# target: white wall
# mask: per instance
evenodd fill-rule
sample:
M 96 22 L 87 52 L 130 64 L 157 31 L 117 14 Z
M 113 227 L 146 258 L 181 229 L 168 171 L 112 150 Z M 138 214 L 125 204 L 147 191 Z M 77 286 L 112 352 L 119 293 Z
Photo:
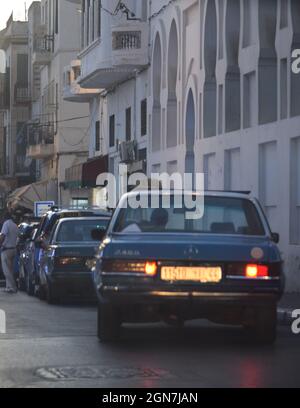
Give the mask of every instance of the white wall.
M 295 138 L 300 136 L 300 80 L 290 73 L 291 51 L 296 43 L 299 33 L 299 1 L 288 1 L 287 21 L 282 24 L 280 12 L 280 1 L 266 0 L 223 1 L 207 0 L 183 0 L 175 2 L 154 17 L 169 1 L 165 0 L 148 1 L 148 13 L 150 33 L 149 53 L 151 65 L 147 72 L 139 75 L 137 81 L 132 80 L 117 87 L 101 103 L 105 105 L 105 113 L 102 120 L 106 143 L 105 148 L 117 164 L 119 157 L 117 150 L 108 148 L 108 119 L 111 114 L 116 114 L 116 138 L 123 140 L 125 135 L 124 124 L 126 108 L 148 95 L 148 135 L 145 141 L 140 139 L 140 145 L 148 147 L 148 172 L 177 170 L 183 173 L 193 155 L 195 172 L 205 172 L 207 187 L 213 189 L 236 189 L 249 190 L 262 201 L 268 214 L 272 228 L 281 234 L 280 247 L 284 255 L 289 290 L 300 290 L 300 242 L 291 239 L 291 217 L 298 217 L 299 211 L 298 196 L 294 198 L 295 180 L 299 177 L 297 164 L 298 158 L 295 154 Z M 97 67 L 105 63 L 105 50 L 98 44 L 82 53 L 84 62 L 92 69 L 95 53 L 103 52 L 103 59 L 97 57 Z M 174 40 L 174 23 L 178 38 L 178 67 L 170 57 L 169 48 L 176 49 L 170 37 Z M 174 126 L 175 121 L 176 143 L 168 148 L 168 124 Z M 190 108 L 190 100 L 194 100 L 194 115 Z M 172 108 L 174 120 L 168 120 Z M 135 127 L 139 129 L 138 114 Z M 195 131 L 191 121 L 194 116 Z M 159 142 L 153 144 L 153 138 Z M 176 83 L 174 89 L 174 74 Z

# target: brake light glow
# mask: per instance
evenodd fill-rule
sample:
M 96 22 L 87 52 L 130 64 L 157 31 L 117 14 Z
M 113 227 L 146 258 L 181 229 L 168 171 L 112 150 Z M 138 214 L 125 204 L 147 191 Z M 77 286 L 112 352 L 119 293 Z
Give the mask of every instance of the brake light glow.
M 140 274 L 141 276 L 145 276 L 152 277 L 156 275 L 158 270 L 158 266 L 156 262 L 151 261 L 145 262 L 146 261 L 116 260 L 103 260 L 101 265 L 101 269 L 106 273 L 113 273 Z
M 248 264 L 246 267 L 245 272 L 245 276 L 250 279 L 265 278 L 267 278 L 269 275 L 269 270 L 268 266 L 253 264 Z
M 57 265 L 60 266 L 65 266 L 78 265 L 82 264 L 83 261 L 82 258 L 70 257 L 62 257 L 57 259 Z
M 147 276 L 155 276 L 157 272 L 157 263 L 155 262 L 147 262 L 145 265 L 145 272 Z

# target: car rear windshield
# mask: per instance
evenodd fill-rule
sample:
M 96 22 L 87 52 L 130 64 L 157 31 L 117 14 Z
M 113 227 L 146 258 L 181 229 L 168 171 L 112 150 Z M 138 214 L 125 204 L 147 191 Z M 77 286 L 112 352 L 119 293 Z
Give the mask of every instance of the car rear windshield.
M 212 196 L 206 196 L 204 200 L 204 215 L 199 219 L 193 220 L 187 219 L 186 214 L 191 211 L 186 208 L 175 208 L 174 201 L 174 197 L 171 196 L 170 204 L 169 208 L 163 208 L 162 203 L 159 209 L 150 208 L 150 198 L 149 201 L 149 208 L 127 208 L 121 209 L 114 225 L 113 232 L 118 233 L 151 233 L 160 232 L 170 233 L 174 232 L 193 233 L 221 234 L 240 235 L 255 235 L 262 236 L 266 234 L 258 212 L 254 204 L 248 199 L 232 198 Z
M 59 227 L 56 238 L 56 242 L 93 242 L 91 235 L 92 230 L 97 229 L 106 230 L 108 224 L 108 220 L 79 220 L 73 219 L 75 220 L 62 222 Z
M 52 231 L 54 227 L 58 220 L 63 219 L 75 218 L 90 217 L 99 217 L 103 215 L 101 215 L 93 212 L 83 211 L 69 211 L 65 212 L 61 211 L 63 212 L 58 212 L 48 215 L 44 224 L 43 229 L 48 236 Z

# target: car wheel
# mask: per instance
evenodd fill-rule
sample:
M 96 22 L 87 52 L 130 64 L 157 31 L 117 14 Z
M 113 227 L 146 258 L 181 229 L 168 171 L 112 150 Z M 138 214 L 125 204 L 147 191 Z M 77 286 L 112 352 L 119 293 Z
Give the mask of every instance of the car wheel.
M 254 323 L 247 327 L 247 328 L 252 340 L 255 342 L 265 344 L 272 344 L 276 341 L 277 335 L 277 308 L 275 304 L 271 306 L 267 306 L 264 308 L 256 309 L 254 315 Z
M 120 332 L 120 327 L 121 325 L 117 309 L 111 305 L 107 304 L 102 304 L 98 303 L 97 326 L 97 331 L 98 337 L 101 342 L 106 343 L 115 341 L 119 338 Z
M 20 272 L 18 282 L 18 288 L 21 292 L 25 292 L 26 290 L 26 275 L 24 266 L 20 266 Z M 21 269 L 22 267 L 22 271 Z
M 46 300 L 46 291 L 45 287 L 40 284 L 37 284 L 35 287 L 35 293 L 39 300 L 43 301 Z
M 47 284 L 45 288 L 46 301 L 51 305 L 54 305 L 59 303 L 59 298 L 57 294 L 52 286 L 50 282 L 47 282 Z
M 30 275 L 31 274 L 27 273 L 25 275 L 25 280 L 26 292 L 28 295 L 29 296 L 34 296 L 34 290 L 35 288 L 30 277 Z

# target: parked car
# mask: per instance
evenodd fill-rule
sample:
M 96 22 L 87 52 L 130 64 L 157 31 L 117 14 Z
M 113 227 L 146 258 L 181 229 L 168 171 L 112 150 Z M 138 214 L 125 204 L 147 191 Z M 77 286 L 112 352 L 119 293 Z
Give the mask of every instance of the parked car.
M 21 255 L 25 249 L 26 246 L 28 241 L 29 240 L 34 229 L 36 229 L 38 224 L 36 222 L 28 223 L 24 223 L 26 222 L 22 223 L 18 226 L 19 231 L 18 234 L 17 247 L 16 245 L 17 253 L 15 259 L 15 273 L 18 281 L 18 285 L 20 290 L 25 290 L 23 276 L 20 276 L 20 259 Z
M 148 191 L 129 193 L 122 198 L 105 235 L 97 255 L 97 262 L 94 274 L 94 283 L 98 298 L 98 336 L 101 341 L 113 341 L 120 335 L 120 327 L 123 322 L 174 321 L 183 322 L 190 319 L 205 318 L 214 322 L 244 326 L 248 331 L 250 338 L 268 343 L 274 342 L 276 338 L 277 315 L 276 307 L 284 288 L 283 264 L 278 247 L 279 235 L 272 232 L 259 202 L 248 194 L 227 192 L 206 192 L 204 200 L 204 216 L 197 220 L 186 219 L 187 208 L 176 208 L 175 204 L 176 192 L 170 194 L 170 208 L 163 208 L 162 199 L 167 193 L 156 191 L 159 208 L 152 209 Z M 146 195 L 149 209 L 131 208 L 125 204 L 132 194 Z
M 28 274 L 28 286 L 30 289 L 30 294 L 32 287 L 35 294 L 37 294 L 41 299 L 45 299 L 45 294 L 40 286 L 40 262 L 44 249 L 44 244 L 46 245 L 49 238 L 57 221 L 63 219 L 83 217 L 94 217 L 107 218 L 109 221 L 111 217 L 111 212 L 94 209 L 89 210 L 61 209 L 55 208 L 47 212 L 41 219 L 33 241 L 34 262 L 29 264 L 27 272 Z
M 100 217 L 70 218 L 57 221 L 50 236 L 40 261 L 40 284 L 43 291 L 49 304 L 55 304 L 67 297 L 74 296 L 90 300 L 95 298 L 95 294 L 92 281 L 92 267 L 94 263 L 95 254 L 99 244 L 92 239 L 92 232 L 95 228 L 100 231 L 104 232 L 107 228 L 110 219 L 106 217 Z
M 34 269 L 35 260 L 36 254 L 35 244 L 35 240 L 37 236 L 38 229 L 38 225 L 34 225 L 31 231 L 28 231 L 28 235 L 23 248 L 20 252 L 19 263 L 19 289 L 26 292 L 30 296 L 34 296 L 34 286 L 32 283 L 32 276 L 30 275 Z

